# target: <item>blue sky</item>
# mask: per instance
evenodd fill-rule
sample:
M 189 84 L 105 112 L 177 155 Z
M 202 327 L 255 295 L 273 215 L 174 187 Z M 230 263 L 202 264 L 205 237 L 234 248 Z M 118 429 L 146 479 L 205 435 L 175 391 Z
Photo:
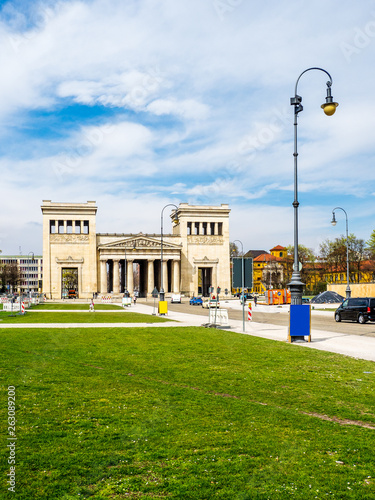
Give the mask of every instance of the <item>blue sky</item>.
M 298 77 L 305 69 L 317 66 L 326 69 L 333 78 L 332 94 L 340 104 L 335 115 L 327 118 L 319 107 L 324 102 L 327 77 L 322 71 L 310 71 L 301 77 L 297 91 L 303 98 L 304 111 L 299 115 L 299 242 L 317 251 L 321 242 L 345 234 L 345 214 L 337 211 L 337 227 L 330 226 L 332 209 L 338 205 L 347 211 L 350 231 L 366 241 L 375 227 L 375 171 L 374 167 L 375 145 L 375 5 L 369 0 L 294 1 L 286 0 L 259 2 L 248 0 L 113 0 L 15 2 L 0 2 L 0 65 L 3 74 L 0 83 L 0 192 L 1 196 L 0 247 L 4 254 L 42 252 L 41 200 L 81 202 L 94 199 L 98 204 L 97 231 L 160 233 L 160 211 L 168 203 L 211 205 L 230 204 L 230 238 L 242 240 L 246 250 L 293 244 L 293 111 L 290 101 Z

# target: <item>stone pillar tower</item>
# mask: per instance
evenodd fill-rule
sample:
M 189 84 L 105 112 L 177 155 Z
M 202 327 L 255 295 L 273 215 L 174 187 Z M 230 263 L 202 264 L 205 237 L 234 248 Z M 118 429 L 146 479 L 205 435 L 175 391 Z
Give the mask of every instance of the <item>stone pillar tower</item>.
M 67 298 L 67 288 L 73 288 L 79 298 L 92 298 L 97 289 L 97 262 L 96 239 L 96 218 L 97 206 L 93 200 L 86 203 L 59 203 L 44 199 L 41 208 L 43 216 L 43 292 L 48 298 L 55 299 Z M 70 277 L 70 281 L 67 281 L 66 275 Z
M 215 288 L 220 287 L 223 294 L 226 287 L 229 291 L 231 283 L 230 270 L 229 229 L 229 216 L 230 210 L 228 204 L 221 204 L 221 206 L 193 206 L 186 203 L 181 203 L 177 212 L 179 223 L 173 227 L 173 234 L 180 235 L 182 244 L 181 259 L 181 280 L 183 288 L 182 292 L 191 296 L 197 294 L 207 296 L 210 285 Z

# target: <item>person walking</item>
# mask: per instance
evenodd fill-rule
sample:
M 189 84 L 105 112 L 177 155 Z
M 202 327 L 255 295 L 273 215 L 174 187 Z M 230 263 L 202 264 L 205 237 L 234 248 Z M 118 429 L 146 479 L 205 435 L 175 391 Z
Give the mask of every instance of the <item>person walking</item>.
M 89 310 L 89 312 L 93 312 L 95 311 L 94 308 L 94 301 L 95 300 L 91 299 Z
M 254 306 L 258 305 L 257 304 L 257 297 L 255 294 L 254 299 Z

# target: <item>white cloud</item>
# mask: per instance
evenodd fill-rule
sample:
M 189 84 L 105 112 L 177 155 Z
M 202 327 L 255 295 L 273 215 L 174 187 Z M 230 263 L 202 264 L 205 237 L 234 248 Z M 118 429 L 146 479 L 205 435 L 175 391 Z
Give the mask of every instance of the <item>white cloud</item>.
M 245 233 L 242 222 L 252 216 L 252 234 L 263 248 L 289 243 L 293 181 L 293 110 L 289 103 L 298 75 L 306 68 L 318 65 L 329 70 L 333 78 L 333 96 L 340 104 L 335 116 L 326 118 L 319 107 L 325 96 L 326 76 L 314 70 L 301 77 L 298 90 L 303 99 L 304 111 L 299 115 L 298 138 L 299 191 L 302 199 L 301 212 L 311 207 L 311 217 L 301 217 L 301 235 L 314 242 L 321 238 L 319 206 L 343 205 L 356 215 L 352 230 L 370 234 L 374 224 L 368 200 L 374 194 L 373 139 L 375 101 L 373 97 L 375 38 L 367 28 L 374 20 L 372 1 L 364 0 L 360 8 L 348 1 L 298 3 L 284 0 L 270 3 L 228 2 L 225 12 L 218 12 L 215 2 L 162 0 L 81 0 L 34 3 L 21 12 L 9 1 L 6 13 L 0 14 L 0 64 L 3 70 L 0 86 L 0 166 L 2 173 L 1 195 L 6 207 L 14 207 L 2 221 L 0 246 L 16 248 L 23 237 L 27 243 L 33 231 L 15 231 L 28 213 L 30 224 L 39 224 L 41 199 L 76 201 L 97 199 L 102 223 L 137 226 L 147 225 L 149 207 L 164 206 L 169 200 L 220 203 L 231 200 L 231 228 Z M 343 42 L 355 48 L 349 61 L 343 51 Z M 137 219 L 122 218 L 126 212 L 137 213 Z M 359 44 L 359 29 L 368 37 Z M 296 24 L 295 14 L 304 11 Z
M 180 101 L 172 99 L 158 99 L 147 105 L 147 110 L 159 116 L 164 115 L 176 115 L 188 119 L 195 120 L 208 118 L 209 110 L 208 106 L 191 99 Z

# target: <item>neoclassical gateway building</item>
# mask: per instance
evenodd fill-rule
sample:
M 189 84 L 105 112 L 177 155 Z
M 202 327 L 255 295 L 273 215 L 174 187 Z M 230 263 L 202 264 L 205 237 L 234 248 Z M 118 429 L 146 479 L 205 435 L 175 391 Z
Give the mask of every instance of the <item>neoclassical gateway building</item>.
M 197 206 L 181 203 L 173 215 L 172 226 L 172 234 L 112 234 L 96 232 L 96 202 L 92 201 L 85 203 L 60 203 L 44 200 L 41 207 L 43 216 L 43 292 L 48 298 L 57 299 L 67 297 L 73 288 L 79 298 L 92 298 L 95 293 L 103 295 L 111 294 L 119 296 L 126 290 L 132 295 L 136 289 L 140 296 L 149 297 L 155 288 L 160 292 L 161 274 L 165 293 L 183 293 L 187 295 L 200 294 L 207 295 L 210 286 L 230 289 L 229 215 L 230 209 L 225 203 L 220 206 Z

